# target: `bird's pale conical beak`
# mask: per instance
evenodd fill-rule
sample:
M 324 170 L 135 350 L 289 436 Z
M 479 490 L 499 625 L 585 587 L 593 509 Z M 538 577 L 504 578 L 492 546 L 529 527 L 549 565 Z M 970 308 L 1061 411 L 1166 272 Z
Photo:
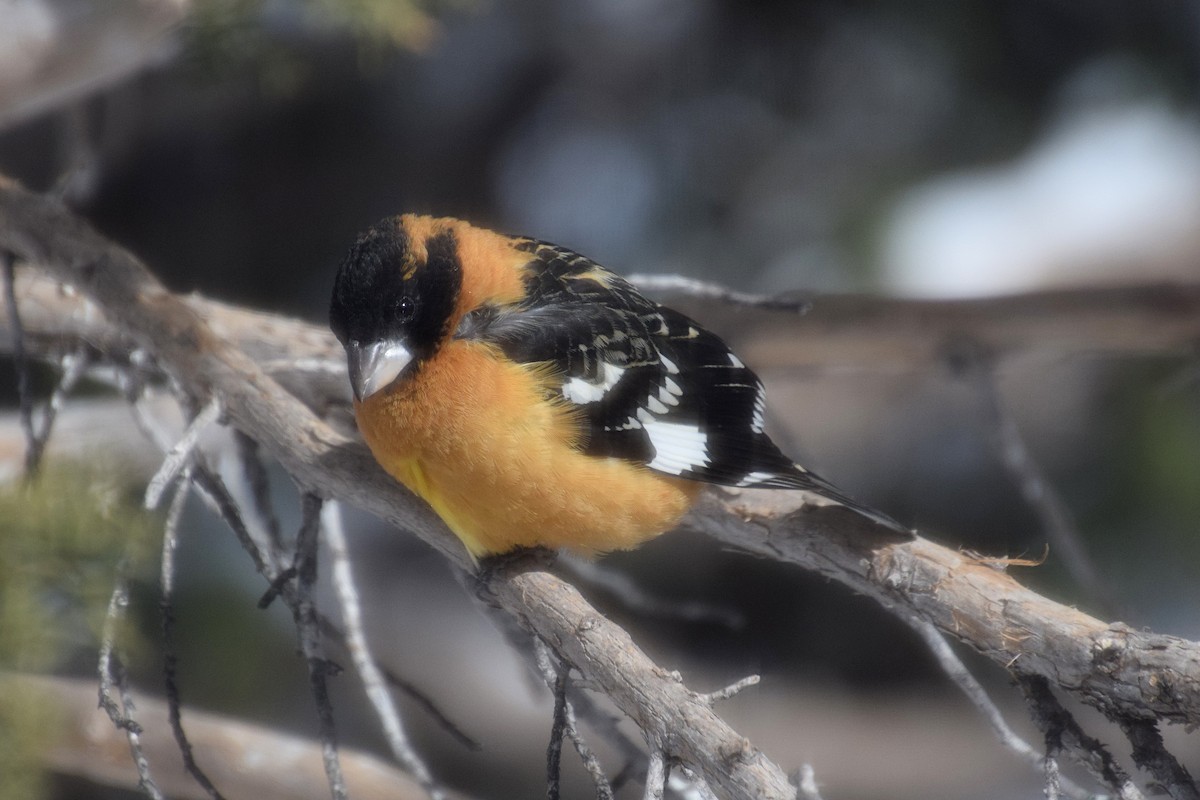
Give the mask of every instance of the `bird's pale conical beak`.
M 345 346 L 349 376 L 355 399 L 361 402 L 392 383 L 400 376 L 413 360 L 413 354 L 404 341 L 390 339 L 363 344 L 352 341 Z

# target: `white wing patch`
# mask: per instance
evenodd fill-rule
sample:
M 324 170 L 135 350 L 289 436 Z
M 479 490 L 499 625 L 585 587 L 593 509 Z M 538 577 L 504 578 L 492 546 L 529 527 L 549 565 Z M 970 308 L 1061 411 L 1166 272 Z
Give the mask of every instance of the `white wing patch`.
M 584 405 L 600 401 L 620 380 L 626 369 L 604 362 L 602 366 L 602 378 L 600 383 L 593 383 L 578 377 L 573 377 L 564 382 L 562 388 L 562 395 L 569 401 L 578 405 Z
M 655 451 L 655 457 L 647 464 L 650 468 L 671 474 L 679 475 L 686 471 L 694 471 L 710 463 L 707 445 L 708 436 L 697 425 L 663 422 L 640 409 L 638 415 L 643 420 L 645 431 Z
M 668 408 L 656 397 L 652 396 L 647 399 L 646 408 L 653 414 L 660 415 L 664 415 L 668 413 Z
M 756 389 L 751 427 L 753 432 L 760 434 L 764 432 L 765 426 L 765 389 L 760 383 Z
M 741 487 L 751 486 L 768 481 L 777 476 L 772 473 L 759 471 L 755 471 L 748 474 L 739 481 L 737 485 Z
M 667 406 L 677 406 L 683 393 L 681 387 L 673 380 L 669 377 L 663 376 L 664 384 L 658 391 L 658 402 Z
M 708 436 L 704 430 L 694 423 L 665 422 L 661 417 L 669 415 L 674 407 L 678 406 L 684 392 L 679 383 L 669 376 L 680 374 L 680 369 L 672 360 L 660 352 L 659 359 L 666 374 L 661 375 L 662 384 L 655 393 L 646 398 L 644 407 L 638 408 L 636 416 L 641 422 L 655 454 L 647 466 L 658 471 L 676 475 L 700 470 L 712 463 L 708 447 Z

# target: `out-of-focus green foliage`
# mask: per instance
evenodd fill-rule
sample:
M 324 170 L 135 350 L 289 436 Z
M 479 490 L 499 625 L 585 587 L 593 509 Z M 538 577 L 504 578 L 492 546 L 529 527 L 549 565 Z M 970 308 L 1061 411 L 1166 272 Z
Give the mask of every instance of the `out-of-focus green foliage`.
M 118 568 L 136 578 L 152 565 L 155 529 L 150 517 L 127 499 L 112 478 L 74 468 L 53 468 L 29 484 L 11 484 L 0 488 L 0 520 L 4 520 L 0 543 L 0 671 L 45 672 L 53 670 L 82 648 L 95 650 Z M 55 728 L 47 719 L 47 704 L 24 692 L 0 692 L 0 769 L 5 797 L 38 798 L 43 784 L 37 757 L 53 739 Z M 132 628 L 126 627 L 117 633 L 123 652 L 137 651 L 141 647 Z
M 1160 392 L 1155 394 L 1143 410 L 1140 422 L 1142 454 L 1146 472 L 1144 476 L 1145 490 L 1154 494 L 1157 507 L 1175 509 L 1178 514 L 1189 521 L 1200 519 L 1200 492 L 1196 491 L 1200 480 L 1200 419 L 1195 415 L 1195 395 L 1176 392 L 1169 396 Z
M 435 14 L 455 10 L 468 10 L 477 6 L 476 0 L 305 0 L 302 5 L 306 15 L 317 27 L 345 29 L 365 43 L 391 45 L 412 49 L 420 49 L 430 44 L 439 29 Z M 191 46 L 210 59 L 256 57 L 269 42 L 271 19 L 264 14 L 264 0 L 212 0 L 197 6 L 187 23 Z
M 214 87 L 236 82 L 238 75 L 248 70 L 257 77 L 258 89 L 267 97 L 284 98 L 302 95 L 306 84 L 314 78 L 312 61 L 305 55 L 302 42 L 280 32 L 278 15 L 273 16 L 264 0 L 211 0 L 197 6 L 184 25 L 184 59 L 193 71 Z M 420 51 L 431 45 L 438 35 L 437 13 L 475 8 L 478 0 L 305 0 L 298 4 L 307 31 L 348 31 L 360 46 L 360 67 L 375 68 L 382 54 L 392 48 Z
M 416 49 L 420 49 L 429 44 L 437 29 L 437 25 L 431 13 L 447 3 L 416 0 L 308 0 L 314 10 L 336 24 L 349 30 L 364 41 L 391 44 Z
M 45 778 L 39 764 L 41 755 L 52 743 L 60 720 L 54 718 L 54 704 L 37 692 L 23 691 L 0 691 L 0 777 L 0 797 L 34 800 L 45 796 Z

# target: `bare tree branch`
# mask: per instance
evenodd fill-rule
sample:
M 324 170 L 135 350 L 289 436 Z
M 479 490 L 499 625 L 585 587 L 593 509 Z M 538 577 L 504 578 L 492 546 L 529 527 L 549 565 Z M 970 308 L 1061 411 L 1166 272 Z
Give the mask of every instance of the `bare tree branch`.
M 567 690 L 569 679 L 569 666 L 559 664 L 551 686 L 554 699 L 553 721 L 547 751 L 547 765 L 546 770 L 547 790 L 546 794 L 547 800 L 559 800 L 561 793 L 561 759 L 567 719 Z
M 1106 614 L 1115 614 L 1118 606 L 1108 583 L 1103 580 L 1085 545 L 1071 513 L 1065 502 L 1031 455 L 1013 417 L 1009 412 L 1001 396 L 990 360 L 984 356 L 981 362 L 968 367 L 974 371 L 988 421 L 988 433 L 1005 468 L 1012 477 L 1027 504 L 1035 513 L 1056 554 L 1060 556 L 1068 571 L 1090 599 Z
M 555 663 L 547 645 L 539 639 L 533 637 L 534 661 L 547 686 L 553 693 L 555 700 L 554 719 L 548 756 L 553 756 L 555 747 L 561 752 L 561 733 L 571 738 L 574 746 L 595 786 L 597 800 L 613 800 L 613 790 L 597 758 L 579 732 L 573 707 L 568 697 L 569 683 L 569 665 Z M 548 784 L 553 788 L 558 780 L 558 768 L 548 764 Z M 559 717 L 560 711 L 562 732 L 558 734 Z
M 161 598 L 159 602 L 163 648 L 163 675 L 168 708 L 168 720 L 181 754 L 186 771 L 193 777 L 211 800 L 224 800 L 223 796 L 195 759 L 193 747 L 182 724 L 182 701 L 178 683 L 177 665 L 178 661 L 175 648 L 174 573 L 178 536 L 178 528 L 184 505 L 191 488 L 190 468 L 185 467 L 168 509 L 164 530 L 161 564 Z
M 123 664 L 115 651 L 118 624 L 123 619 L 128 602 L 128 588 L 124 564 L 119 564 L 117 571 L 117 577 L 104 621 L 98 665 L 99 681 L 99 707 L 106 712 L 116 730 L 124 731 L 132 761 L 137 771 L 137 787 L 153 800 L 165 800 L 151 774 L 141 741 L 143 728 L 135 719 L 136 708 L 128 684 Z M 120 704 L 113 696 L 114 687 L 120 699 Z
M 296 574 L 296 601 L 292 606 L 303 656 L 308 664 L 311 687 L 317 707 L 324 765 L 333 800 L 344 800 L 348 797 L 338 755 L 336 733 L 332 704 L 329 695 L 327 679 L 337 671 L 325 656 L 320 643 L 320 629 L 317 618 L 314 594 L 318 571 L 318 538 L 322 498 L 307 492 L 301 498 L 302 518 L 296 542 L 295 568 Z
M 208 404 L 189 424 L 183 436 L 167 453 L 159 469 L 149 482 L 145 494 L 144 504 L 147 510 L 157 509 L 165 491 L 191 460 L 202 433 L 217 420 L 220 414 L 220 405 L 215 397 Z
M 1121 720 L 1121 727 L 1133 746 L 1133 757 L 1136 764 L 1151 773 L 1157 782 L 1172 800 L 1200 800 L 1200 794 L 1195 781 L 1186 768 L 1172 755 L 1166 749 L 1156 723 L 1149 720 Z
M 1035 721 L 1045 737 L 1047 757 L 1056 759 L 1060 752 L 1066 752 L 1095 776 L 1100 783 L 1113 789 L 1122 800 L 1145 800 L 1141 792 L 1100 741 L 1086 734 L 1070 712 L 1055 697 L 1046 678 L 1039 676 L 1025 676 L 1019 682 L 1029 704 Z
M 887 542 L 874 527 L 843 507 L 807 504 L 788 494 L 759 490 L 719 489 L 704 496 L 684 524 L 734 547 L 807 567 L 889 605 L 900 605 L 1018 675 L 1040 675 L 1109 715 L 1195 724 L 1200 721 L 1200 644 L 1177 637 L 1137 630 L 1119 622 L 1107 623 L 1046 598 L 1018 584 L 1011 576 L 968 556 L 920 538 L 908 543 Z
M 363 629 L 361 606 L 353 577 L 348 548 L 342 524 L 340 507 L 334 502 L 328 502 L 322 511 L 321 520 L 332 563 L 332 582 L 340 605 L 345 626 L 345 643 L 368 697 L 380 720 L 380 724 L 393 755 L 401 765 L 420 782 L 432 800 L 444 800 L 444 792 L 434 781 L 428 767 L 412 748 L 397 709 L 385 685 L 383 675 L 376 662 Z
M 270 547 L 277 551 L 282 551 L 283 545 L 280 523 L 272 503 L 268 475 L 264 464 L 258 453 L 258 445 L 252 438 L 239 431 L 235 431 L 234 435 L 236 449 L 243 473 L 250 487 L 254 508 L 266 533 L 267 541 Z
M 1068 779 L 1059 777 L 1056 762 L 1051 766 L 1052 758 L 1042 755 L 1012 729 L 988 694 L 954 652 L 944 635 L 931 624 L 912 615 L 897 610 L 899 616 L 909 623 L 923 640 L 947 676 L 954 682 L 986 719 L 1002 744 L 1033 766 L 1046 772 L 1048 784 L 1053 783 L 1055 798 L 1065 791 L 1069 796 L 1078 800 L 1087 800 L 1091 794 Z
M 662 749 L 656 747 L 651 750 L 649 763 L 645 780 L 644 800 L 663 800 L 670 769 Z
M 1061 777 L 1057 760 L 1056 758 L 1047 756 L 1044 760 L 1044 771 L 1046 778 L 1046 787 L 1043 792 L 1047 800 L 1060 800 L 1062 794 Z
M 25 463 L 26 475 L 35 472 L 39 460 L 40 450 L 37 446 L 38 436 L 33 423 L 33 402 L 28 360 L 26 352 L 24 330 L 16 298 L 15 256 L 9 251 L 0 249 L 0 266 L 3 276 L 7 322 L 12 344 L 12 352 L 16 373 L 21 425 L 25 433 L 27 444 Z

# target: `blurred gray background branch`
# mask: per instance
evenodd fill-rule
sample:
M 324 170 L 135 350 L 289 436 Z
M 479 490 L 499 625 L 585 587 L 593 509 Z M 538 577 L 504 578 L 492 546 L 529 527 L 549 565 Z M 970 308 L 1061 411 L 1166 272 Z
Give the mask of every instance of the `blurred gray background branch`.
M 78 101 L 154 63 L 166 59 L 174 44 L 169 36 L 184 19 L 191 5 L 190 0 L 116 0 L 106 3 L 94 3 L 83 0 L 0 0 L 0 128 Z

